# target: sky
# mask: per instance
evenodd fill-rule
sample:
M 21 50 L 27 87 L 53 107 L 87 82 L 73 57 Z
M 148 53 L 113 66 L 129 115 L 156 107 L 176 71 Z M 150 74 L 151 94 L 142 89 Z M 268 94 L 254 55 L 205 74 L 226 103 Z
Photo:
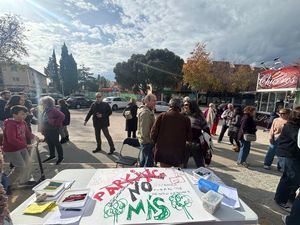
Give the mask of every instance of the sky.
M 25 42 L 30 56 L 22 58 L 22 62 L 27 63 L 34 68 L 40 71 L 46 66 L 54 48 L 59 61 L 61 48 L 64 41 L 73 55 L 78 65 L 84 65 L 91 68 L 92 73 L 103 75 L 112 80 L 114 79 L 113 69 L 116 63 L 125 61 L 133 54 L 140 53 L 144 54 L 151 48 L 168 49 L 186 60 L 198 42 L 205 43 L 207 51 L 211 52 L 211 59 L 216 60 L 223 60 L 238 63 L 259 65 L 261 61 L 272 62 L 274 58 L 279 57 L 287 64 L 297 61 L 300 57 L 300 0 L 295 0 L 157 0 L 0 0 L 0 15 L 10 13 L 19 15 L 25 26 L 27 39 Z

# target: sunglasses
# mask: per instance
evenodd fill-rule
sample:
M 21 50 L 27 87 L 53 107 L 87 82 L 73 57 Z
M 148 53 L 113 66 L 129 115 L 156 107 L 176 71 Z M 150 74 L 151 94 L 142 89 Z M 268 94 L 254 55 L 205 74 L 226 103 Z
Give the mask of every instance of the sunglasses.
M 182 106 L 186 107 L 189 107 L 189 104 L 185 104 Z

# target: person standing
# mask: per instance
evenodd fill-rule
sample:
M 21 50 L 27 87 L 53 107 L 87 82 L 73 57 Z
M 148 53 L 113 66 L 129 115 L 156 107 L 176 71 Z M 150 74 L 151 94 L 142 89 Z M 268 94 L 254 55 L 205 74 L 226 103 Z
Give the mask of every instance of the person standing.
M 61 128 L 60 129 L 60 134 L 61 138 L 60 142 L 61 144 L 65 143 L 69 141 L 69 133 L 67 127 L 69 124 L 70 126 L 70 114 L 67 103 L 66 102 L 64 99 L 60 99 L 58 102 L 58 103 L 60 107 L 60 111 L 65 115 L 65 119 L 64 120 Z
M 154 165 L 153 148 L 153 143 L 150 137 L 150 135 L 151 129 L 155 121 L 154 111 L 156 103 L 156 96 L 153 94 L 149 94 L 145 96 L 144 101 L 144 105 L 141 106 L 138 110 L 138 127 L 137 125 L 138 131 L 138 138 L 139 142 L 141 145 L 141 155 L 140 166 L 143 167 L 153 167 Z
M 11 96 L 11 93 L 8 91 L 2 91 L 0 95 L 1 95 L 0 102 L 0 126 L 3 130 L 3 125 L 5 118 L 6 120 L 5 113 L 5 107 Z
M 215 106 L 212 102 L 211 104 L 210 102 L 208 110 L 206 117 L 206 120 L 209 127 L 210 128 L 212 128 L 216 115 L 216 111 Z
M 254 119 L 256 111 L 255 107 L 250 106 L 246 106 L 244 109 L 244 115 L 241 120 L 241 126 L 239 130 L 238 137 L 238 141 L 239 139 L 241 147 L 239 153 L 237 163 L 238 165 L 242 165 L 246 167 L 250 166 L 249 165 L 246 161 L 250 151 L 251 145 L 251 141 L 254 141 L 254 139 L 256 139 L 255 135 L 257 130 L 256 127 L 256 123 Z M 252 136 L 252 140 L 251 140 L 250 136 Z M 247 137 L 248 135 L 249 139 Z
M 136 100 L 132 98 L 131 98 L 129 103 L 126 108 L 125 108 L 123 112 L 123 116 L 125 117 L 126 121 L 126 126 L 125 130 L 127 131 L 127 137 L 131 138 L 131 134 L 132 134 L 132 138 L 136 138 L 137 124 L 137 110 L 138 108 L 136 104 Z
M 55 107 L 55 101 L 52 97 L 48 96 L 46 96 L 41 98 L 40 102 L 43 107 L 43 111 L 41 119 L 42 123 L 41 127 L 41 131 L 45 138 L 45 140 L 48 145 L 50 156 L 42 162 L 46 162 L 51 160 L 55 158 L 55 148 L 57 153 L 58 157 L 56 164 L 57 165 L 58 165 L 64 160 L 63 153 L 63 149 L 61 144 L 59 140 L 59 130 L 62 126 L 65 117 L 64 114 Z
M 182 103 L 180 99 L 175 98 L 170 100 L 169 105 L 170 109 L 166 112 L 160 114 L 157 118 L 151 130 L 150 137 L 154 144 L 154 154 L 155 162 L 159 162 L 161 167 L 183 167 L 185 157 L 186 153 L 186 143 L 192 139 L 192 135 L 191 124 L 190 119 L 180 113 Z
M 222 110 L 219 105 L 216 109 L 216 113 L 215 118 L 213 122 L 213 124 L 210 130 L 211 135 L 216 135 L 216 133 L 219 122 L 222 112 Z
M 233 146 L 233 151 L 238 152 L 240 151 L 240 143 L 238 139 L 238 134 L 241 124 L 241 109 L 238 107 L 234 109 L 234 112 L 233 117 L 230 122 L 228 130 L 228 134 L 230 142 Z M 234 140 L 235 142 L 237 144 L 234 144 Z
M 92 104 L 84 122 L 85 127 L 87 123 L 91 116 L 92 116 L 94 129 L 95 131 L 95 136 L 97 144 L 97 148 L 92 152 L 94 153 L 101 152 L 101 143 L 102 145 L 101 138 L 101 129 L 108 142 L 110 147 L 110 151 L 106 154 L 112 154 L 115 150 L 114 144 L 112 139 L 109 133 L 108 127 L 110 126 L 109 117 L 112 113 L 111 106 L 107 103 L 102 101 L 102 95 L 100 92 L 96 93 L 96 101 Z
M 6 119 L 4 123 L 4 132 L 3 149 L 4 157 L 5 161 L 13 164 L 14 166 L 8 176 L 10 185 L 8 190 L 12 190 L 12 189 L 17 187 L 19 183 L 28 184 L 33 182 L 26 183 L 29 181 L 31 172 L 31 157 L 27 148 L 31 147 L 27 144 L 27 139 L 34 139 L 35 137 L 30 131 L 27 126 L 25 121 L 27 110 L 24 106 L 17 105 L 12 107 L 11 110 L 12 118 Z M 36 184 L 35 182 L 32 183 Z
M 286 204 L 290 197 L 295 198 L 295 192 L 300 186 L 300 149 L 297 143 L 298 139 L 298 135 L 300 127 L 300 107 L 298 106 L 292 111 L 287 123 L 283 127 L 280 135 L 278 138 L 277 155 L 280 157 L 285 157 L 284 170 L 276 190 L 275 197 L 274 199 L 277 204 L 283 208 L 289 208 Z
M 280 117 L 274 119 L 269 132 L 269 141 L 270 143 L 269 148 L 264 160 L 264 169 L 270 170 L 276 153 L 278 142 L 278 137 L 279 137 L 284 126 L 288 121 L 290 110 L 285 108 L 279 110 L 279 113 Z M 279 171 L 284 168 L 283 161 L 284 163 L 284 158 L 279 157 L 278 159 L 277 168 Z
M 206 120 L 205 119 L 204 115 L 200 109 L 199 108 L 196 101 L 190 101 L 184 103 L 184 113 L 189 119 L 191 123 L 192 138 L 190 143 L 188 143 L 187 148 L 187 152 L 184 164 L 185 169 L 186 168 L 190 156 L 193 156 L 195 162 L 197 167 L 205 167 L 205 162 L 206 150 L 208 149 L 204 149 L 201 145 L 201 139 L 203 136 L 203 132 L 207 132 L 209 135 L 209 128 Z
M 218 143 L 222 142 L 223 137 L 225 133 L 229 126 L 230 122 L 231 118 L 232 119 L 234 112 L 233 104 L 229 103 L 227 106 L 227 109 L 222 113 L 221 118 L 223 119 L 223 123 L 219 138 L 218 139 Z

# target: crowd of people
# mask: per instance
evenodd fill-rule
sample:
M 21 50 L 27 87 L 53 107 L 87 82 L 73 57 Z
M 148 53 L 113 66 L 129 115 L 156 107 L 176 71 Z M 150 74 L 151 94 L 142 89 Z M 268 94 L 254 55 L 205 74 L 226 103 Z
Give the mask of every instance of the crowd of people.
M 129 138 L 137 138 L 141 146 L 141 157 L 139 163 L 140 167 L 186 167 L 191 156 L 197 167 L 203 167 L 210 164 L 212 156 L 212 136 L 216 134 L 219 121 L 222 120 L 222 126 L 218 139 L 218 143 L 222 142 L 227 129 L 230 142 L 233 146 L 232 150 L 237 152 L 237 165 L 248 167 L 247 159 L 250 152 L 252 142 L 256 141 L 256 122 L 255 118 L 256 110 L 254 106 L 247 106 L 243 108 L 235 107 L 231 104 L 220 106 L 210 103 L 207 110 L 201 111 L 197 102 L 187 97 L 183 99 L 177 98 L 172 98 L 169 103 L 169 110 L 155 117 L 154 111 L 156 103 L 156 95 L 150 93 L 144 97 L 141 107 L 137 106 L 135 99 L 130 99 L 128 106 L 124 109 L 123 113 L 126 123 L 125 129 Z M 40 105 L 34 108 L 24 92 L 13 96 L 9 91 L 2 91 L 0 102 L 0 126 L 3 133 L 1 137 L 1 147 L 5 161 L 10 163 L 11 170 L 8 176 L 9 184 L 8 193 L 19 185 L 32 184 L 31 169 L 31 149 L 35 141 L 44 141 L 48 144 L 49 157 L 42 161 L 46 162 L 56 159 L 57 166 L 64 160 L 62 144 L 69 141 L 69 135 L 67 127 L 70 123 L 70 114 L 67 104 L 63 99 L 58 101 L 59 107 L 55 106 L 55 101 L 51 96 L 46 96 L 40 99 Z M 286 224 L 293 225 L 299 214 L 300 200 L 296 193 L 300 186 L 300 131 L 300 106 L 292 110 L 281 107 L 271 123 L 269 134 L 269 147 L 263 165 L 266 170 L 270 169 L 276 154 L 278 158 L 277 169 L 283 173 L 278 185 L 275 196 L 275 202 L 284 209 L 290 208 L 289 201 L 294 202 L 290 215 L 284 218 Z M 108 141 L 110 149 L 106 154 L 113 154 L 116 149 L 108 128 L 110 124 L 109 118 L 112 114 L 112 110 L 109 104 L 102 101 L 103 97 L 101 93 L 96 93 L 96 100 L 91 106 L 84 120 L 84 126 L 92 118 L 97 146 L 93 153 L 102 152 L 101 130 Z M 39 130 L 44 136 L 42 140 L 32 134 L 31 129 L 31 124 L 38 124 Z
M 59 165 L 63 160 L 63 153 L 62 144 L 70 140 L 67 127 L 70 123 L 70 113 L 64 100 L 59 101 L 59 108 L 56 107 L 54 98 L 47 96 L 40 98 L 40 104 L 38 107 L 34 108 L 25 93 L 12 94 L 8 91 L 2 91 L 0 101 L 0 121 L 1 133 L 0 137 L 1 155 L 1 159 L 10 164 L 10 171 L 7 177 L 9 185 L 6 189 L 8 193 L 17 188 L 24 185 L 32 186 L 36 184 L 31 175 L 31 160 L 32 149 L 36 142 L 44 141 L 47 143 L 49 151 L 49 157 L 42 161 L 45 162 L 56 159 L 56 152 L 57 154 L 57 158 L 56 165 Z M 39 138 L 32 134 L 31 124 L 39 124 L 39 130 L 42 134 L 44 138 Z M 60 135 L 62 139 L 58 139 Z

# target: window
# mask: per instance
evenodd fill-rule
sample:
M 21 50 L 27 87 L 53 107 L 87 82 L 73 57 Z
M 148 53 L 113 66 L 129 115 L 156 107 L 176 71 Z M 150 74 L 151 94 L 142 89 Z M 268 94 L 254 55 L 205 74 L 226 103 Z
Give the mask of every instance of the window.
M 112 101 L 121 101 L 121 98 L 116 98 Z
M 269 98 L 267 111 L 270 112 L 274 112 L 275 110 L 275 99 L 276 95 L 273 91 L 273 93 L 269 93 Z
M 267 105 L 268 101 L 269 93 L 262 93 L 260 107 L 259 111 L 266 112 L 267 110 Z

